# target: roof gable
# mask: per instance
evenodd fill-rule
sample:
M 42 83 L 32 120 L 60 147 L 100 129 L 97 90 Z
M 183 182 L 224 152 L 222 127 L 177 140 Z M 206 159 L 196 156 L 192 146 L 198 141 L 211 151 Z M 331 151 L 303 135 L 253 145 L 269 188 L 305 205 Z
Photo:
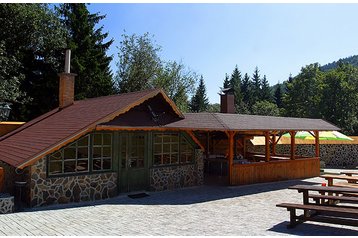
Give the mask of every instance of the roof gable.
M 112 120 L 108 122 L 100 124 L 101 125 L 113 126 L 124 127 L 146 127 L 161 126 L 182 119 L 179 115 L 177 115 L 173 108 L 165 99 L 161 93 L 155 96 L 130 109 L 129 111 L 124 114 L 118 116 Z

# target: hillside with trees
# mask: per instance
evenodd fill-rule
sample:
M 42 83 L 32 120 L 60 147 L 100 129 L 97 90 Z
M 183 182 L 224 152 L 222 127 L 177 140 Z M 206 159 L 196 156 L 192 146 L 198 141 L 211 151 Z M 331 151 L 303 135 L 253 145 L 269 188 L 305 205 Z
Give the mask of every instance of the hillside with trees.
M 277 116 L 282 116 L 308 118 L 320 118 L 332 123 L 341 128 L 343 132 L 352 135 L 358 135 L 358 67 L 339 61 L 336 67 L 325 72 L 318 63 L 311 64 L 301 68 L 300 74 L 294 76 L 290 75 L 288 79 L 281 84 L 277 83 L 275 86 L 269 87 L 265 76 L 261 76 L 259 69 L 257 67 L 250 78 L 247 73 L 241 83 L 240 91 L 234 88 L 235 93 L 243 100 L 235 103 L 237 113 Z M 232 87 L 231 81 L 224 77 L 224 84 L 229 81 L 228 85 Z M 236 65 L 233 72 L 238 70 Z
M 355 56 L 352 56 L 340 59 L 337 61 L 332 62 L 325 65 L 321 66 L 321 70 L 324 71 L 328 71 L 332 69 L 337 68 L 339 63 L 349 64 L 354 66 L 358 67 L 358 55 L 353 55 Z

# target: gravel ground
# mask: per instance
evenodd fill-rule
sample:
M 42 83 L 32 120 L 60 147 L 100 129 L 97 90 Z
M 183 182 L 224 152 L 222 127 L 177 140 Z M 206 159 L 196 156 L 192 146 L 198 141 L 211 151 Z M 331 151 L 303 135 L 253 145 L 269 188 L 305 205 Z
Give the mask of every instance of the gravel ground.
M 230 187 L 216 186 L 204 186 L 182 189 L 174 191 L 150 192 L 148 197 L 132 199 L 124 195 L 97 202 L 48 206 L 44 208 L 35 208 L 12 214 L 0 215 L 0 235 L 83 235 L 87 236 L 96 235 L 206 235 L 216 236 L 231 235 L 241 236 L 246 235 L 254 236 L 270 235 L 274 236 L 293 235 L 329 235 L 334 236 L 343 235 L 358 236 L 358 227 L 354 227 L 311 222 L 307 222 L 299 225 L 293 229 L 286 229 L 289 218 L 289 212 L 283 208 L 276 208 L 276 204 L 284 202 L 302 202 L 302 195 L 294 190 L 287 190 L 288 186 L 299 184 L 319 184 L 324 181 L 318 177 L 304 180 L 295 180 L 272 183 Z

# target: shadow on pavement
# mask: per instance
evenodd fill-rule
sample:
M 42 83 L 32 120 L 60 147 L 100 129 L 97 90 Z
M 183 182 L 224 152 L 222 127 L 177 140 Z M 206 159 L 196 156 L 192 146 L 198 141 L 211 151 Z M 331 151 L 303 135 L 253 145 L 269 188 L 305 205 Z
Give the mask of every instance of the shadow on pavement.
M 346 228 L 338 227 L 334 227 L 331 225 L 327 226 L 322 223 L 316 223 L 306 222 L 298 225 L 294 228 L 288 229 L 287 226 L 290 222 L 283 222 L 276 225 L 267 231 L 272 231 L 274 232 L 292 235 L 309 236 L 357 236 L 358 234 L 358 230 L 354 230 Z
M 286 189 L 290 186 L 301 184 L 318 184 L 300 180 L 288 180 L 290 181 L 285 181 L 238 186 L 220 186 L 206 185 L 194 187 L 179 189 L 170 191 L 154 192 L 147 192 L 149 196 L 133 199 L 128 197 L 129 194 L 123 194 L 113 198 L 103 200 L 75 203 L 50 205 L 37 208 L 28 208 L 23 211 L 26 212 L 30 212 L 44 210 L 53 210 L 88 206 L 107 205 L 186 205 L 199 203 L 218 200 L 249 195 L 279 190 Z

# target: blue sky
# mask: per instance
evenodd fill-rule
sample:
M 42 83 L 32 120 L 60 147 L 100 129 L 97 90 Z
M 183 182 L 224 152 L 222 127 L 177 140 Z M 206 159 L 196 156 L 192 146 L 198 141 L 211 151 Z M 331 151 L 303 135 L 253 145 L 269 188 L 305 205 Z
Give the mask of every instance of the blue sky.
M 131 4 L 120 3 L 100 4 L 93 3 L 88 7 L 91 12 L 99 12 L 108 16 L 100 22 L 109 33 L 109 37 L 115 40 L 109 52 L 115 56 L 111 66 L 115 73 L 118 49 L 124 29 L 129 34 L 143 34 L 147 32 L 153 34 L 157 44 L 162 46 L 161 57 L 165 60 L 172 60 L 181 61 L 192 70 L 204 76 L 210 103 L 219 103 L 218 93 L 226 72 L 230 75 L 236 64 L 242 73 L 247 73 L 251 76 L 256 66 L 259 68 L 261 75 L 266 75 L 270 85 L 286 80 L 291 72 L 294 76 L 300 71 L 301 67 L 311 63 L 318 62 L 322 65 L 352 55 L 358 54 L 358 4 L 247 4 L 241 3 L 229 4 Z

